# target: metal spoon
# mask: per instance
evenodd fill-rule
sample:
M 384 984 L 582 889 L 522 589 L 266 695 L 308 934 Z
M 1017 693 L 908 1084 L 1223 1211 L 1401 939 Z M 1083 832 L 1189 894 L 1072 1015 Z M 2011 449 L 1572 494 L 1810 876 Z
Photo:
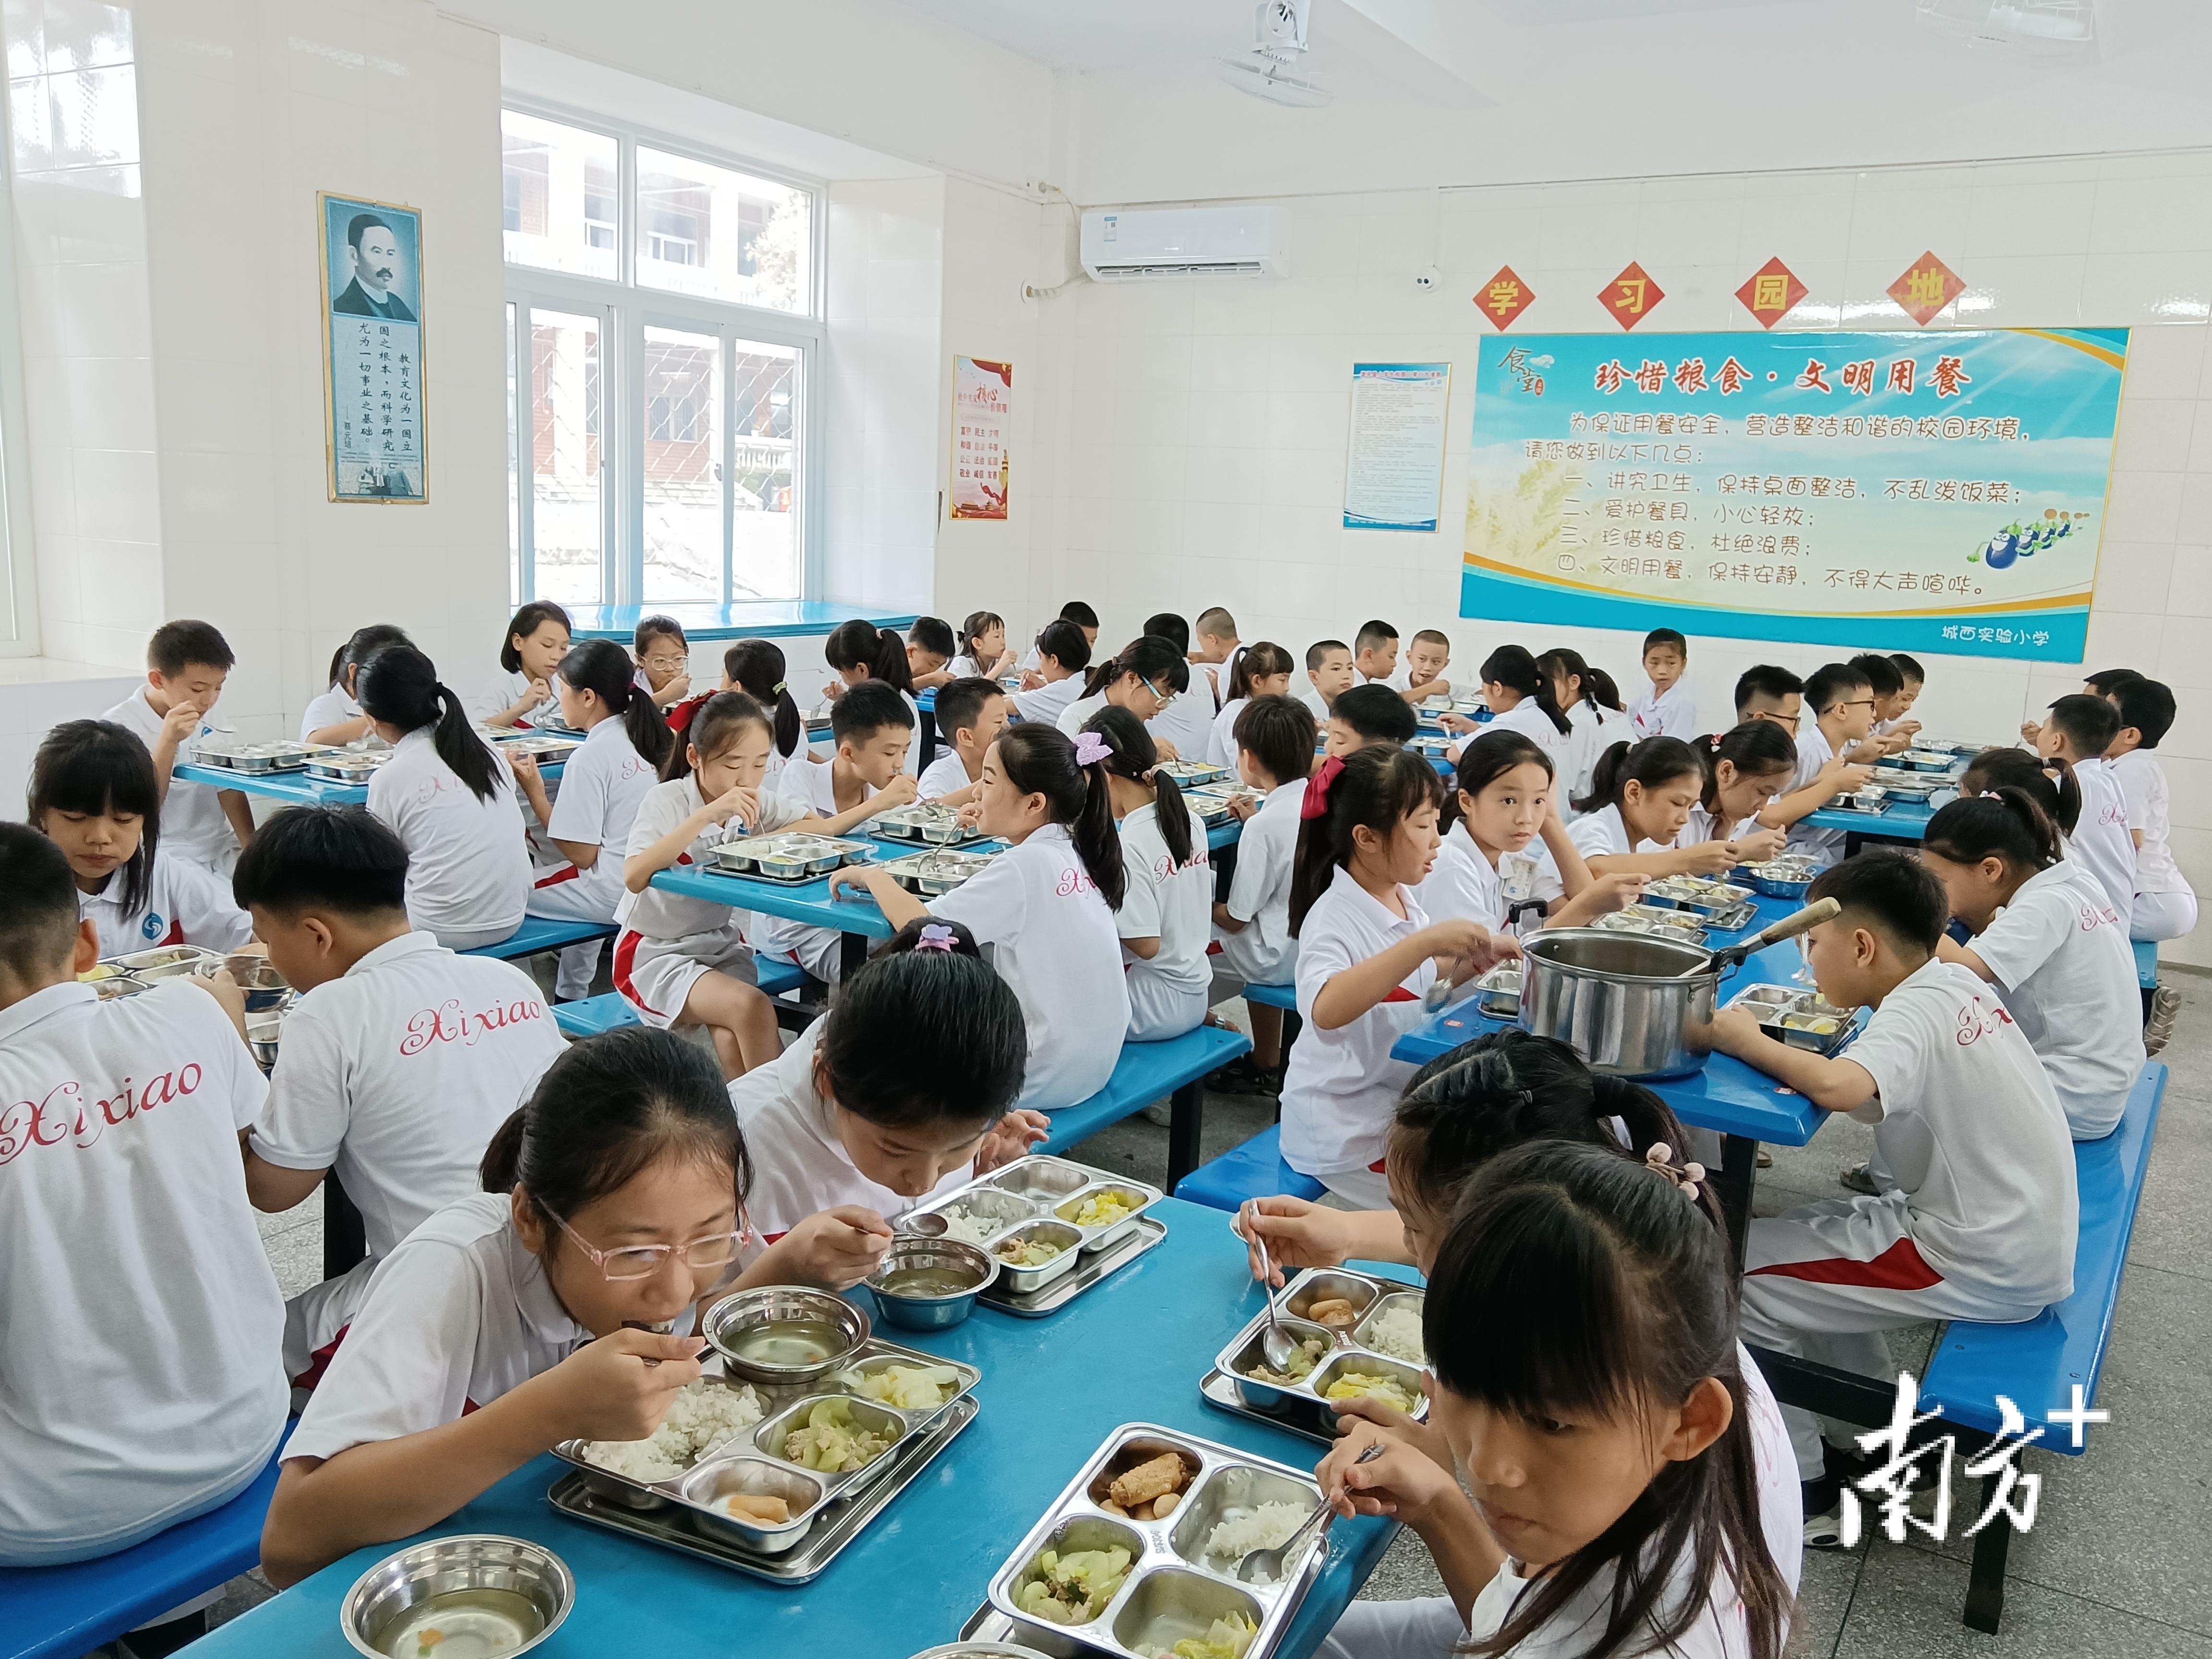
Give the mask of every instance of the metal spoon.
M 1301 1351 L 1300 1346 L 1278 1322 L 1272 1288 L 1273 1272 L 1265 1243 L 1255 1228 L 1250 1236 L 1250 1242 L 1259 1255 L 1261 1282 L 1267 1295 L 1265 1311 L 1267 1322 L 1261 1334 L 1261 1355 L 1270 1370 L 1281 1376 L 1288 1376 L 1290 1364 Z
M 1803 933 L 1839 914 L 1840 903 L 1832 897 L 1820 899 L 1778 921 L 1752 938 L 1716 951 L 1681 972 L 1677 977 L 1693 977 L 1709 974 L 1717 979 L 1758 951 Z
M 949 1223 L 942 1213 L 932 1212 L 910 1214 L 902 1218 L 896 1224 L 895 1231 L 900 1235 L 933 1238 L 945 1237 L 949 1230 Z
M 1287 1563 L 1297 1556 L 1314 1534 L 1325 1532 L 1337 1515 L 1334 1508 L 1325 1501 L 1303 1522 L 1285 1545 L 1277 1548 L 1255 1552 L 1243 1558 L 1237 1569 L 1237 1576 L 1242 1583 L 1281 1584 Z M 1386 1443 L 1378 1440 L 1364 1449 L 1355 1461 L 1355 1466 L 1374 1461 L 1386 1450 Z

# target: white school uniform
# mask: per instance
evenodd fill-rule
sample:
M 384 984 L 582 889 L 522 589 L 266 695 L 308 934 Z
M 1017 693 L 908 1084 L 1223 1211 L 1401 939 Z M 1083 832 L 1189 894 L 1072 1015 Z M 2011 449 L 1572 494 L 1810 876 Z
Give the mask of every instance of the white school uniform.
M 626 896 L 617 913 L 623 929 L 616 942 L 612 962 L 612 982 L 648 1025 L 667 1030 L 678 1023 L 691 986 L 707 972 L 721 971 L 750 981 L 752 961 L 738 914 L 726 905 L 648 887 Z M 693 774 L 649 789 L 635 816 L 623 859 L 643 852 L 675 830 L 705 805 Z M 759 823 L 708 826 L 675 860 L 677 866 L 702 863 L 709 848 L 741 829 L 756 835 L 774 833 L 806 817 L 805 805 L 765 789 L 759 795 Z
M 921 775 L 918 781 L 918 797 L 924 801 L 932 800 L 968 787 L 975 781 L 969 776 L 964 762 L 956 750 L 948 748 Z
M 926 763 L 921 746 L 921 712 L 915 698 L 910 692 L 902 691 L 900 695 L 906 706 L 912 724 L 908 750 L 903 770 L 909 775 L 919 776 Z M 939 732 L 936 739 L 941 746 L 948 742 L 945 734 Z
M 1057 681 L 1051 681 L 1034 690 L 1011 693 L 1011 699 L 1021 720 L 1057 725 L 1061 715 L 1080 692 L 1084 682 L 1081 674 L 1072 674 Z
M 521 923 L 530 896 L 532 874 L 519 793 L 507 761 L 489 741 L 473 736 L 492 757 L 495 787 L 489 799 L 479 799 L 437 753 L 429 726 L 405 734 L 368 784 L 368 809 L 398 834 L 409 853 L 404 893 L 410 921 L 454 949 L 474 948 L 507 938 Z
M 1423 908 L 1431 921 L 1470 920 L 1493 930 L 1505 929 L 1511 905 L 1528 898 L 1551 902 L 1564 896 L 1564 884 L 1547 847 L 1539 839 L 1522 851 L 1504 854 L 1496 866 L 1472 838 L 1463 820 L 1443 837 L 1434 866 L 1417 890 Z M 1520 931 L 1533 933 L 1545 926 L 1542 911 L 1523 914 Z
M 286 1460 L 326 1460 L 360 1444 L 392 1441 L 458 1420 L 560 1363 L 592 1336 L 565 1310 L 535 1255 L 514 1231 L 508 1194 L 477 1193 L 455 1200 L 421 1224 L 380 1264 L 348 1334 L 304 1410 L 286 1452 Z
M 1666 850 L 1647 838 L 1633 846 L 1618 804 L 1608 805 L 1581 817 L 1568 827 L 1569 838 L 1586 860 L 1598 856 L 1639 854 Z
M 1797 764 L 1787 793 L 1793 793 L 1811 784 L 1822 769 L 1834 758 L 1835 750 L 1816 723 L 1808 723 L 1796 738 Z M 1814 828 L 1802 819 L 1790 826 L 1785 851 L 1816 858 L 1823 864 L 1832 864 L 1841 858 L 1846 837 L 1843 831 Z
M 163 852 L 182 861 L 198 865 L 227 876 L 240 850 L 237 837 L 223 811 L 216 788 L 173 778 L 162 799 L 160 842 Z M 165 718 L 148 702 L 149 684 L 142 683 L 120 703 L 105 712 L 100 719 L 123 726 L 140 738 L 150 754 L 158 744 Z M 179 746 L 176 764 L 189 763 L 193 742 L 213 732 L 213 728 L 202 720 L 191 738 Z
M 1305 1028 L 1291 1048 L 1282 1093 L 1282 1157 L 1295 1170 L 1321 1181 L 1356 1208 L 1377 1209 L 1389 1206 L 1381 1165 L 1395 1106 L 1415 1067 L 1389 1055 L 1394 1042 L 1424 1018 L 1423 997 L 1436 976 L 1433 958 L 1425 957 L 1381 1003 L 1342 1027 L 1324 1030 L 1314 1018 L 1314 1004 L 1335 975 L 1382 953 L 1429 926 L 1429 917 L 1412 889 L 1396 890 L 1406 916 L 1400 918 L 1339 866 L 1329 886 L 1304 917 L 1298 938 L 1296 1003 Z
M 928 902 L 932 914 L 966 925 L 1000 975 L 1016 991 L 1027 1028 L 1028 1067 L 1018 1106 L 1048 1111 L 1077 1104 L 1101 1089 L 1110 1077 L 1130 1021 L 1115 915 L 1086 871 L 1066 827 L 1054 823 L 1036 830 L 952 890 Z
M 252 937 L 251 916 L 233 902 L 229 882 L 200 866 L 171 859 L 165 849 L 155 853 L 144 905 L 133 912 L 124 909 L 125 872 L 114 872 L 100 894 L 78 893 L 81 919 L 93 920 L 98 931 L 100 955 L 104 958 L 165 945 L 189 944 L 226 953 L 236 950 Z
M 536 873 L 528 902 L 528 915 L 557 920 L 611 922 L 625 891 L 622 856 L 639 804 L 657 782 L 656 769 L 636 751 L 620 718 L 607 718 L 592 726 L 562 768 L 545 834 L 548 840 L 597 845 L 601 853 L 588 870 L 565 860 Z M 586 996 L 599 961 L 602 943 L 595 940 L 564 948 L 559 954 L 555 993 L 564 1000 Z
M 2100 885 L 2075 860 L 2065 859 L 2030 878 L 1971 945 L 1995 975 L 2007 1006 L 2043 1063 L 2075 1140 L 2100 1139 L 2118 1124 L 2130 1089 L 2144 1062 L 2138 990 L 2131 950 Z
M 2068 857 L 2084 866 L 2103 888 L 2120 922 L 2123 939 L 2131 929 L 2137 858 L 2124 790 L 2107 762 L 2100 758 L 2082 762 L 2072 769 L 2081 793 L 2081 811 L 2073 835 L 2069 837 Z
M 1146 725 L 1156 742 L 1163 739 L 1173 743 L 1180 757 L 1195 761 L 1205 755 L 1219 708 L 1206 665 L 1192 664 L 1188 687 Z
M 1135 1042 L 1182 1036 L 1203 1023 L 1210 1003 L 1211 971 L 1208 964 L 1213 881 L 1205 825 L 1191 818 L 1192 849 L 1189 860 L 1177 865 L 1159 827 L 1157 805 L 1148 805 L 1133 811 L 1120 824 L 1127 880 L 1123 905 L 1115 918 L 1121 939 L 1158 937 L 1159 951 L 1149 960 L 1125 951 L 1126 981 L 1131 1012 L 1127 1036 Z
M 1892 1376 L 1883 1330 L 1939 1318 L 2017 1323 L 2071 1293 L 2078 1212 L 2072 1150 L 2065 1117 L 2043 1065 L 1995 990 L 1962 966 L 1932 958 L 1890 992 L 1847 1055 L 1873 1077 L 1878 1097 L 1852 1114 L 1875 1124 L 1875 1159 L 1892 1185 L 1881 1195 L 1817 1202 L 1749 1224 L 1741 1316 L 1744 1340 L 1876 1376 Z M 1819 1420 L 1796 1407 L 1784 1407 L 1802 1479 L 1818 1478 L 1822 1462 Z
M 756 951 L 789 960 L 826 983 L 836 983 L 841 976 L 842 934 L 835 930 L 762 913 L 750 915 L 746 924 L 747 935 Z M 825 819 L 838 814 L 832 761 L 794 763 L 786 769 L 779 793 L 784 803 L 801 817 L 809 813 Z M 862 799 L 872 799 L 877 792 L 873 786 L 862 783 Z
M 1532 740 L 1552 759 L 1555 770 L 1564 765 L 1571 738 L 1571 732 L 1563 734 L 1532 697 L 1527 697 L 1505 713 L 1495 714 L 1475 732 L 1455 738 L 1449 751 L 1455 758 L 1474 738 L 1492 732 L 1508 731 L 1518 732 Z
M 815 1088 L 813 1070 L 823 1024 L 817 1020 L 793 1041 L 778 1059 L 729 1083 L 729 1093 L 751 1154 L 755 1177 L 746 1201 L 750 1221 L 765 1243 L 774 1243 L 809 1216 L 840 1206 L 859 1206 L 892 1221 L 974 1178 L 973 1162 L 945 1175 L 931 1192 L 916 1198 L 902 1195 L 869 1178 L 856 1167 L 836 1130 L 834 1107 Z
M 1204 757 L 1208 764 L 1229 768 L 1233 774 L 1237 771 L 1239 747 L 1235 741 L 1234 732 L 1237 720 L 1251 700 L 1248 697 L 1238 697 L 1224 702 L 1209 730 Z
M 2148 941 L 2179 938 L 2194 929 L 2198 908 L 2195 892 L 2179 869 L 2171 847 L 2170 798 L 2167 780 L 2154 751 L 2139 748 L 2106 763 L 2107 775 L 2123 793 L 2130 830 L 2142 836 L 2136 857 L 2135 902 L 2131 914 L 2130 937 Z
M 1217 931 L 1218 964 L 1225 980 L 1245 985 L 1279 985 L 1291 981 L 1298 945 L 1288 928 L 1288 907 L 1292 864 L 1308 779 L 1297 778 L 1283 782 L 1263 798 L 1257 811 L 1243 824 L 1225 906 L 1231 915 L 1246 924 L 1240 932 Z
M 300 741 L 307 742 L 311 732 L 359 719 L 363 712 L 357 702 L 343 687 L 333 685 L 310 702 L 302 717 L 299 732 Z
M 1759 828 L 1756 813 L 1729 823 L 1723 823 L 1700 801 L 1692 806 L 1684 827 L 1671 845 L 1677 848 L 1688 848 L 1715 840 L 1729 841 Z
M 1686 681 L 1678 681 L 1664 693 L 1656 694 L 1648 690 L 1631 703 L 1626 714 L 1636 740 L 1664 734 L 1686 739 L 1697 734 L 1698 709 L 1687 693 Z
M 1571 802 L 1589 795 L 1597 761 L 1612 743 L 1632 737 L 1625 713 L 1596 705 L 1586 698 L 1577 701 L 1567 712 L 1572 729 L 1565 755 L 1557 760 L 1568 816 L 1572 813 Z
M 279 1059 L 270 1075 L 269 1106 L 251 1136 L 251 1149 L 266 1163 L 295 1171 L 332 1169 L 362 1214 L 368 1257 L 351 1272 L 301 1293 L 287 1305 L 285 1373 L 297 1382 L 360 1304 L 372 1267 L 437 1209 L 479 1188 L 478 1165 L 494 1134 L 526 1101 L 564 1044 L 533 979 L 510 962 L 457 955 L 418 930 L 374 948 L 342 976 L 303 994 L 287 1020 Z
M 530 677 L 520 671 L 500 670 L 469 709 L 474 721 L 482 726 L 520 702 L 529 691 Z M 515 723 L 516 729 L 528 729 L 542 720 L 558 720 L 560 714 L 558 693 L 562 682 L 557 673 L 550 681 L 550 689 L 546 698 L 526 711 Z
M 1058 728 L 1071 738 L 1076 737 L 1090 717 L 1109 704 L 1106 694 L 1102 692 L 1078 698 L 1066 705 L 1054 721 Z
M 0 1565 L 21 1566 L 106 1555 L 227 1500 L 258 1473 L 276 1448 L 288 1407 L 278 1356 L 283 1308 L 246 1196 L 236 1136 L 261 1113 L 267 1086 L 219 1005 L 194 986 L 165 984 L 134 998 L 101 1003 L 88 985 L 49 986 L 0 1011 Z

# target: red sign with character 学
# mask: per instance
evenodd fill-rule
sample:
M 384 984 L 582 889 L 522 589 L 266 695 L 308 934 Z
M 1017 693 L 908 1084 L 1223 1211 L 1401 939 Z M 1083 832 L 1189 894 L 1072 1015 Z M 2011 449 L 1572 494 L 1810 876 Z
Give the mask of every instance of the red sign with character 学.
M 1633 261 L 1597 297 L 1624 330 L 1633 330 L 1664 297 L 1663 290 Z
M 1967 285 L 1930 251 L 1925 252 L 1886 290 L 1915 322 L 1922 326 L 1951 304 Z
M 1536 295 L 1509 266 L 1504 266 L 1473 295 L 1474 302 L 1501 332 L 1505 330 L 1532 301 Z
M 1778 257 L 1771 258 L 1736 290 L 1736 297 L 1765 327 L 1771 329 L 1806 297 L 1808 291 Z

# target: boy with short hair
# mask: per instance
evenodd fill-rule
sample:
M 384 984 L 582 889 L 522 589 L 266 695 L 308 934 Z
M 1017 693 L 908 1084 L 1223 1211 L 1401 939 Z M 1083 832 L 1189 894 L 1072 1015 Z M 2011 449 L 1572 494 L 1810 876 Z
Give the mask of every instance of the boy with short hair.
M 1293 860 L 1316 733 L 1310 709 L 1288 696 L 1254 697 L 1238 712 L 1232 732 L 1239 780 L 1262 797 L 1256 804 L 1240 797 L 1234 809 L 1244 823 L 1226 898 L 1213 903 L 1212 914 L 1216 945 L 1213 1001 L 1241 994 L 1245 985 L 1286 985 L 1294 976 L 1297 942 L 1288 931 L 1288 899 Z M 1279 1094 L 1282 1072 L 1282 1010 L 1262 1004 L 1249 1003 L 1253 1052 L 1212 1074 L 1208 1085 L 1231 1092 Z
M 1231 663 L 1243 647 L 1237 626 L 1231 614 L 1224 607 L 1215 606 L 1200 612 L 1193 625 L 1196 645 L 1189 658 L 1194 664 L 1224 665 Z
M 957 648 L 951 625 L 942 618 L 921 616 L 909 630 L 906 647 L 910 675 L 915 691 L 942 685 L 954 678 L 945 667 Z
M 1434 696 L 1449 695 L 1451 684 L 1442 676 L 1450 659 L 1450 642 L 1449 637 L 1437 629 L 1425 629 L 1417 631 L 1409 644 L 1400 690 L 1407 703 L 1417 704 Z
M 1776 665 L 1756 665 L 1740 676 L 1735 689 L 1734 703 L 1737 724 L 1764 720 L 1780 726 L 1795 738 L 1802 721 L 1803 681 L 1791 671 Z
M 952 681 L 939 690 L 935 708 L 937 725 L 950 744 L 947 750 L 924 772 L 918 785 L 920 799 L 957 806 L 971 800 L 979 787 L 984 755 L 1008 723 L 1012 708 L 1002 686 L 988 678 L 974 677 Z
M 1325 722 L 1337 698 L 1354 684 L 1357 672 L 1352 648 L 1340 641 L 1323 640 L 1309 646 L 1304 659 L 1310 690 L 1299 695 L 1318 722 Z
M 534 980 L 509 961 L 458 954 L 410 926 L 405 908 L 406 850 L 396 833 L 362 807 L 303 807 L 276 814 L 241 858 L 233 880 L 236 900 L 251 913 L 273 964 L 298 994 L 270 1080 L 268 1105 L 245 1145 L 246 1190 L 256 1210 L 280 1213 L 310 1198 L 332 1169 L 363 1216 L 368 1256 L 350 1272 L 308 1289 L 286 1304 L 284 1370 L 295 1388 L 310 1389 L 362 1297 L 374 1267 L 434 1211 L 478 1188 L 477 1167 L 494 1133 L 525 1101 L 565 1045 Z
M 1394 624 L 1380 619 L 1371 619 L 1362 624 L 1354 637 L 1355 667 L 1363 683 L 1382 683 L 1395 690 L 1401 689 L 1398 680 L 1399 635 Z
M 135 996 L 104 1000 L 76 977 L 98 958 L 96 932 L 78 917 L 77 893 L 65 855 L 35 829 L 0 823 L 0 1328 L 8 1333 L 0 1375 L 0 1567 L 32 1567 L 106 1556 L 228 1501 L 260 1474 L 283 1433 L 288 1401 L 278 1355 L 285 1310 L 245 1191 L 237 1138 L 262 1112 L 268 1089 L 241 1037 L 244 996 L 230 981 L 164 982 Z M 205 1628 L 204 1614 L 192 1613 L 191 1631 L 157 1627 L 165 1653 Z
M 1876 1377 L 1894 1376 L 1883 1332 L 1936 1319 L 2018 1323 L 2070 1294 L 2078 1215 L 2073 1147 L 2063 1113 L 2041 1062 L 1990 985 L 1935 954 L 1950 914 L 1942 884 L 1914 856 L 1888 848 L 1869 850 L 1816 878 L 1808 897 L 1837 899 L 1842 913 L 1809 930 L 1806 948 L 1822 998 L 1842 1007 L 1871 1007 L 1871 1022 L 1846 1053 L 1831 1059 L 1769 1039 L 1747 1011 L 1727 1008 L 1713 1018 L 1713 1043 L 1832 1112 L 1846 1112 L 1875 1126 L 1875 1163 L 1889 1177 L 1881 1194 L 1807 1204 L 1748 1224 L 1741 1306 L 1744 1340 Z M 1820 1420 L 1803 1409 L 1784 1407 L 1804 1491 L 1808 1545 L 1835 1547 L 1840 1481 L 1826 1473 Z
M 1905 653 L 1892 653 L 1889 659 L 1899 671 L 1903 684 L 1901 695 L 1901 714 L 1908 718 L 1925 685 L 1926 675 L 1923 666 L 1917 659 Z
M 1816 719 L 1797 734 L 1798 764 L 1790 791 L 1760 813 L 1761 822 L 1790 827 L 1788 850 L 1831 862 L 1841 856 L 1845 836 L 1842 831 L 1814 828 L 1801 821 L 1834 793 L 1859 789 L 1871 775 L 1871 761 L 1881 752 L 1878 744 L 1869 742 L 1875 708 L 1872 689 L 1863 671 L 1845 663 L 1831 663 L 1816 671 L 1805 685 L 1804 698 Z
M 1191 628 L 1179 614 L 1162 612 L 1149 617 L 1143 624 L 1142 634 L 1168 640 L 1185 659 L 1187 684 L 1176 696 L 1146 724 L 1155 740 L 1166 739 L 1180 757 L 1202 757 L 1206 752 L 1212 723 L 1218 712 L 1218 689 L 1211 670 L 1195 661 L 1190 652 Z
M 2050 705 L 2050 716 L 2040 725 L 2035 747 L 2040 757 L 2064 759 L 2071 768 L 2081 798 L 2079 816 L 2068 843 L 2068 854 L 2096 876 L 2128 937 L 2132 937 L 2132 913 L 2136 881 L 2136 851 L 2124 794 L 2104 757 L 2122 729 L 2120 711 L 2108 696 L 2081 693 L 2062 696 Z
M 1071 600 L 1062 606 L 1055 620 L 1070 623 L 1079 629 L 1087 647 L 1095 652 L 1100 629 L 1099 618 L 1092 607 L 1080 600 Z M 1024 672 L 1040 667 L 1039 650 L 1034 646 L 1017 665 Z
M 1342 760 L 1363 748 L 1378 744 L 1404 744 L 1415 736 L 1419 723 L 1411 708 L 1392 689 L 1378 682 L 1352 687 L 1340 694 L 1331 708 L 1326 727 L 1326 755 Z
M 777 793 L 812 816 L 789 828 L 799 830 L 819 820 L 835 820 L 836 827 L 825 833 L 843 833 L 870 817 L 919 799 L 918 781 L 904 769 L 914 721 L 904 698 L 885 681 L 867 681 L 851 687 L 832 707 L 831 731 L 835 750 L 827 761 L 802 760 L 794 755 L 778 783 Z M 757 915 L 746 931 L 755 951 L 795 963 L 826 984 L 840 978 L 842 934 L 837 931 L 784 918 Z
M 1869 735 L 1881 743 L 1883 754 L 1895 754 L 1911 747 L 1913 735 L 1920 730 L 1920 723 L 1905 718 L 1905 703 L 1903 675 L 1891 658 L 1879 653 L 1864 653 L 1850 659 L 1850 665 L 1865 674 L 1874 696 L 1875 718 Z
M 204 720 L 218 702 L 236 656 L 222 635 L 211 623 L 175 619 L 157 628 L 149 641 L 147 678 L 129 697 L 100 716 L 138 735 L 152 756 L 163 795 L 161 846 L 167 855 L 227 875 L 241 847 L 252 839 L 254 824 L 250 805 L 242 792 L 173 781 L 173 771 L 190 742 L 213 731 Z
M 1012 696 L 1013 708 L 1022 720 L 1053 725 L 1082 691 L 1082 675 L 1091 664 L 1091 642 L 1074 623 L 1057 619 L 1041 631 L 1029 656 L 1037 665 L 1024 672 L 1021 687 Z
M 1638 739 L 1666 734 L 1686 740 L 1698 732 L 1697 708 L 1681 683 L 1686 669 L 1686 639 L 1679 630 L 1663 627 L 1649 632 L 1644 641 L 1641 659 L 1652 689 L 1632 702 L 1627 713 Z
M 2130 835 L 2137 850 L 2131 939 L 2162 942 L 2191 932 L 2199 914 L 2197 896 L 2176 863 L 2170 844 L 2170 799 L 2167 781 L 2155 752 L 2176 717 L 2177 705 L 2173 692 L 2163 683 L 2141 678 L 2118 687 L 2114 695 L 2121 726 L 2106 751 L 2107 772 L 2123 793 Z

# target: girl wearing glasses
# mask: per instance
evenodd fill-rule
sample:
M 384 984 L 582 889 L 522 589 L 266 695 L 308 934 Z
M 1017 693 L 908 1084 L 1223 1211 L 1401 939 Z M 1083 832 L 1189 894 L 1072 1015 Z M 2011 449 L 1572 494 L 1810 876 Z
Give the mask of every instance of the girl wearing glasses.
M 837 1276 L 836 1243 L 851 1227 L 837 1218 L 811 1217 L 732 1276 L 746 1235 L 751 1164 L 719 1068 L 702 1049 L 665 1031 L 635 1028 L 570 1046 L 491 1142 L 481 1168 L 484 1191 L 439 1210 L 388 1256 L 302 1416 L 286 1456 L 264 1535 L 264 1565 L 273 1583 L 289 1584 L 355 1549 L 434 1526 L 532 1457 L 569 1438 L 636 1439 L 654 1431 L 682 1385 L 700 1376 L 696 1313 L 710 1296 L 755 1284 L 819 1282 Z
M 1182 648 L 1163 636 L 1148 635 L 1133 641 L 1117 655 L 1093 666 L 1083 695 L 1061 713 L 1056 724 L 1073 738 L 1103 707 L 1123 707 L 1141 721 L 1151 722 L 1188 687 L 1190 672 Z M 1173 743 L 1154 735 L 1160 758 L 1172 760 L 1182 758 Z

